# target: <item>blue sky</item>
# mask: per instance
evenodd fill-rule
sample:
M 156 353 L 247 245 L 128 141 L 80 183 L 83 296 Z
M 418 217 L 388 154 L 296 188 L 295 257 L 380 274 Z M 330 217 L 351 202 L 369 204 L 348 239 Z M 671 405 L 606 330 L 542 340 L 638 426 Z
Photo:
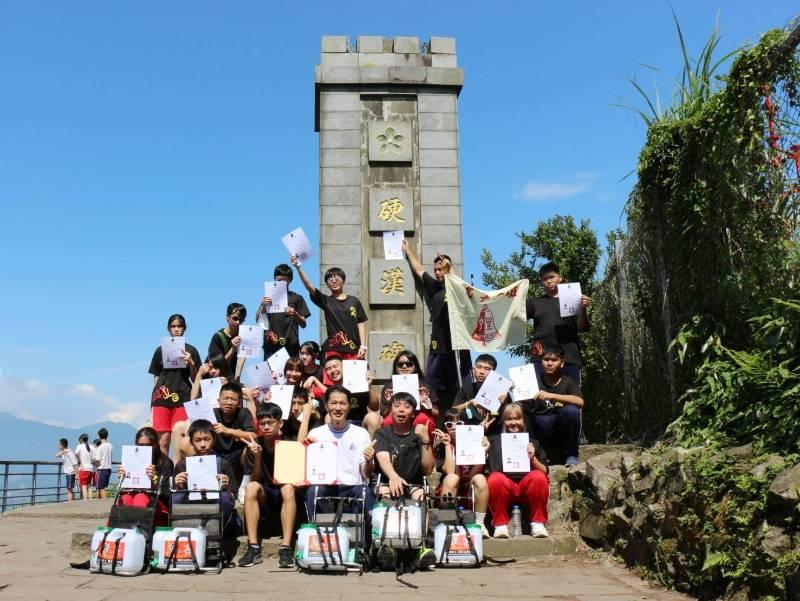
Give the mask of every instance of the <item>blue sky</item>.
M 669 96 L 672 76 L 680 71 L 680 54 L 668 2 L 558 2 L 397 1 L 388 6 L 359 2 L 33 2 L 8 0 L 0 8 L 0 201 L 3 229 L 0 239 L 0 410 L 42 421 L 76 426 L 109 418 L 140 424 L 147 411 L 152 380 L 146 369 L 171 312 L 188 316 L 187 340 L 204 352 L 211 334 L 224 324 L 224 308 L 232 299 L 246 303 L 253 316 L 265 280 L 286 256 L 279 237 L 300 224 L 317 241 L 318 140 L 313 128 L 313 74 L 323 34 L 442 36 L 454 36 L 466 80 L 459 107 L 466 276 L 481 277 L 480 250 L 487 246 L 500 258 L 516 247 L 515 233 L 557 213 L 589 218 L 600 235 L 617 225 L 633 178 L 621 179 L 633 169 L 646 131 L 636 115 L 612 105 L 636 98 L 626 79 L 636 74 L 647 88 L 653 75 L 640 64 L 656 65 L 662 98 Z M 788 22 L 797 7 L 794 2 L 672 0 L 692 54 L 698 54 L 719 14 L 722 53 Z M 316 317 L 307 328 L 308 337 L 318 336 Z

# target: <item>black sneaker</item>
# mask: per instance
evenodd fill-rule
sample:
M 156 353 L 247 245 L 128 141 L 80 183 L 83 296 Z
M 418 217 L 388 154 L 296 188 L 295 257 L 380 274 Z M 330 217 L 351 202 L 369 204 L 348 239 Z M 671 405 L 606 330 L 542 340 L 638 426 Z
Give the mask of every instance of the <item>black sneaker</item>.
M 422 547 L 419 551 L 417 558 L 417 568 L 421 570 L 430 568 L 435 565 L 436 561 L 436 556 L 434 550 L 426 547 Z
M 289 568 L 294 567 L 294 559 L 292 553 L 291 548 L 287 546 L 280 546 L 278 553 L 278 563 L 279 567 L 284 568 Z
M 250 567 L 263 562 L 261 548 L 258 546 L 248 545 L 247 550 L 242 558 L 238 562 L 238 567 Z

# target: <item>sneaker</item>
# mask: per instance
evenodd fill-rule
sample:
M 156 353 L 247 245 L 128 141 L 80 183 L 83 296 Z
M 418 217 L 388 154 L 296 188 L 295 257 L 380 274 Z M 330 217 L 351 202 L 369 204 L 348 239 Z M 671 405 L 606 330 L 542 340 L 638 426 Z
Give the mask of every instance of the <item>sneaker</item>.
M 294 567 L 294 559 L 292 553 L 291 548 L 287 546 L 280 546 L 278 553 L 278 564 L 280 568 L 289 568 Z
M 487 539 L 492 537 L 491 536 L 487 528 L 484 523 L 480 522 L 479 525 L 482 533 L 482 537 Z
M 531 522 L 530 526 L 531 528 L 531 536 L 535 538 L 548 538 L 549 534 L 545 527 L 544 523 L 538 522 Z
M 416 560 L 417 568 L 421 570 L 430 568 L 435 565 L 436 561 L 436 556 L 434 550 L 426 547 L 421 547 Z
M 578 457 L 574 456 L 570 456 L 566 458 L 564 465 L 567 467 L 571 467 L 576 465 L 580 462 Z
M 396 551 L 391 547 L 387 545 L 381 545 L 378 550 L 376 556 L 376 561 L 377 565 L 380 569 L 393 570 L 396 564 Z
M 508 526 L 506 525 L 501 525 L 499 526 L 495 526 L 494 531 L 494 538 L 499 539 L 506 539 L 510 538 Z
M 250 567 L 254 565 L 259 564 L 263 561 L 261 548 L 258 546 L 248 545 L 247 550 L 242 558 L 238 562 L 238 567 Z

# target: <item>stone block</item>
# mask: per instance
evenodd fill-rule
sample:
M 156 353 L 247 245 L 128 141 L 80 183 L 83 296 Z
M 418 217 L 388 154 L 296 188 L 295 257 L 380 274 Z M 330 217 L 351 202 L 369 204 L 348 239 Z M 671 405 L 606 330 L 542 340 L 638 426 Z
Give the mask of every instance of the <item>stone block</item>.
M 361 211 L 359 206 L 340 206 L 323 205 L 320 209 L 320 224 L 342 224 L 359 225 L 361 222 Z
M 401 54 L 393 53 L 394 61 L 393 65 L 397 67 L 430 67 L 432 64 L 431 55 L 427 54 Z
M 458 151 L 454 149 L 422 149 L 419 154 L 419 162 L 421 169 L 430 168 L 458 168 L 459 162 Z
M 357 53 L 384 53 L 383 44 L 383 36 L 357 36 Z
M 371 53 L 361 53 L 357 55 L 358 61 L 358 65 L 362 67 L 394 67 L 396 64 L 396 55 L 392 54 L 379 52 L 375 53 L 369 52 Z
M 395 53 L 419 53 L 420 51 L 419 39 L 417 37 L 407 36 L 395 36 L 393 49 Z
M 361 190 L 360 186 L 322 186 L 320 189 L 320 205 L 359 207 L 361 206 Z
M 318 67 L 317 72 L 317 80 L 319 83 L 332 84 L 349 84 L 358 83 L 360 78 L 359 67 L 335 66 L 327 66 L 323 65 Z
M 322 53 L 344 53 L 348 52 L 349 39 L 348 36 L 322 36 Z
M 330 225 L 322 224 L 320 227 L 320 239 L 322 243 L 330 245 L 333 244 L 341 244 L 345 245 L 361 243 L 361 235 L 362 231 L 360 226 L 356 225 Z
M 439 113 L 444 112 L 455 113 L 457 109 L 456 95 L 452 93 L 444 94 L 419 94 L 417 99 L 418 101 L 418 109 L 420 113 L 428 112 Z
M 342 167 L 330 168 L 324 167 L 320 169 L 320 186 L 351 186 L 360 185 L 361 181 L 361 173 L 359 168 L 350 168 Z
M 423 186 L 459 186 L 459 168 L 439 168 L 420 166 L 420 184 Z
M 388 74 L 391 82 L 410 83 L 425 83 L 428 75 L 428 69 L 425 67 L 415 67 L 402 66 L 398 67 L 389 67 Z
M 460 189 L 454 186 L 450 187 L 432 186 L 424 186 L 420 188 L 420 200 L 422 206 L 451 205 L 458 205 L 460 202 Z
M 372 84 L 389 83 L 389 67 L 383 66 L 365 66 L 360 68 L 359 82 L 363 84 Z
M 454 131 L 419 131 L 419 149 L 458 149 L 458 133 Z
M 435 68 L 439 67 L 442 68 L 457 68 L 457 60 L 455 55 L 439 54 L 434 54 L 431 58 L 431 66 Z
M 421 209 L 421 221 L 422 227 L 426 227 L 430 225 L 461 225 L 461 211 L 459 206 L 455 205 L 443 206 L 423 206 Z
M 426 83 L 433 85 L 458 86 L 463 86 L 464 82 L 464 78 L 463 69 L 459 68 L 441 68 L 440 67 L 427 69 Z
M 455 55 L 456 53 L 455 38 L 449 37 L 445 37 L 431 36 L 429 42 L 429 50 L 431 54 L 444 54 Z
M 369 232 L 381 232 L 401 229 L 405 231 L 413 232 L 415 228 L 413 193 L 408 186 L 394 186 L 382 188 L 369 188 Z
M 362 107 L 359 93 L 355 92 L 322 92 L 320 95 L 320 111 L 325 112 L 350 111 L 360 111 Z
M 463 272 L 456 270 L 463 262 L 463 257 L 461 247 L 461 228 L 458 226 L 432 226 L 432 228 L 439 228 L 445 230 L 446 235 L 441 240 L 437 239 L 436 232 L 432 229 L 427 241 L 423 245 L 422 255 L 421 259 L 424 265 L 428 266 L 432 266 L 434 260 L 439 253 L 449 255 L 453 261 L 457 275 Z M 454 242 L 447 241 L 455 239 Z
M 337 149 L 329 148 L 320 150 L 320 167 L 360 167 L 361 161 L 361 153 L 360 149 Z M 448 152 L 446 151 L 438 151 L 441 152 Z
M 370 369 L 374 371 L 375 378 L 379 380 L 391 380 L 393 359 L 404 350 L 409 350 L 420 356 L 416 335 L 411 332 L 369 332 L 368 359 Z
M 405 121 L 393 120 L 391 121 L 368 121 L 368 136 L 369 158 L 370 162 L 412 162 L 412 138 L 411 121 Z
M 352 111 L 342 112 L 323 112 L 320 116 L 320 130 L 360 130 L 361 115 L 360 112 Z
M 384 259 L 369 259 L 369 305 L 415 305 L 415 289 L 413 276 L 408 262 L 404 260 L 388 261 Z
M 330 67 L 357 67 L 359 63 L 359 55 L 354 53 L 324 53 L 321 57 L 320 65 Z
M 458 129 L 456 113 L 420 113 L 418 119 L 419 127 L 420 131 L 455 131 Z
M 322 127 L 320 133 L 320 149 L 331 148 L 342 149 L 351 148 L 360 149 L 361 145 L 361 133 L 359 129 L 343 130 L 331 130 L 325 131 Z
M 357 265 L 361 263 L 361 246 L 356 244 L 334 244 L 324 243 L 323 250 L 326 261 L 335 265 Z M 348 283 L 355 277 L 360 277 L 360 273 L 351 272 L 348 278 Z

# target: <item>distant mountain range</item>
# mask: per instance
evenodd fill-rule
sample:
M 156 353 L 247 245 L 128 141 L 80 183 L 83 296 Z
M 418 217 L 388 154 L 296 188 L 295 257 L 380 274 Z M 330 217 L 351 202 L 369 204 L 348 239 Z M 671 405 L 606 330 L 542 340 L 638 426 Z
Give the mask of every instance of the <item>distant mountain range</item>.
M 94 440 L 99 429 L 105 427 L 109 432 L 109 440 L 114 446 L 114 460 L 118 461 L 121 456 L 121 445 L 126 444 L 133 444 L 136 428 L 127 423 L 105 422 L 97 423 L 77 428 L 58 427 L 16 417 L 6 413 L 0 413 L 0 460 L 54 461 L 59 438 L 67 438 L 70 448 L 74 449 L 77 445 L 79 434 L 86 432 L 89 436 L 90 443 Z

